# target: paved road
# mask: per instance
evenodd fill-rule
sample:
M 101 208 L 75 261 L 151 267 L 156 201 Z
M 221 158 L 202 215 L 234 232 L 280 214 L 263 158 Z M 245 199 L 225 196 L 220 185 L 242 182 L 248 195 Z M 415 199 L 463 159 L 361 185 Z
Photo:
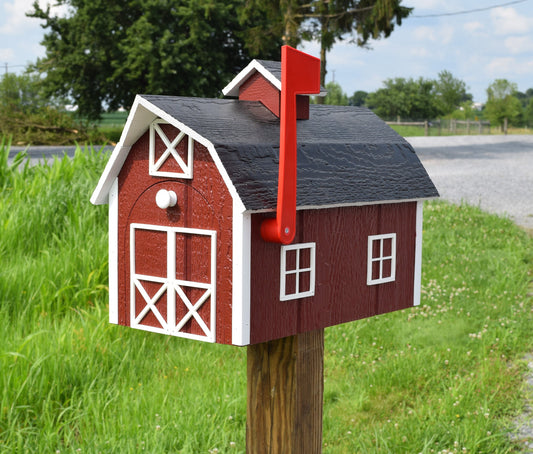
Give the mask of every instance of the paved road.
M 407 139 L 414 147 L 443 198 L 456 203 L 463 201 L 476 205 L 489 212 L 508 216 L 521 226 L 533 230 L 533 135 L 515 136 L 463 136 L 441 137 L 415 137 Z M 32 147 L 29 151 L 30 158 L 35 162 L 44 158 L 49 159 L 54 155 L 73 155 L 75 147 Z M 24 148 L 12 147 L 10 155 Z
M 54 156 L 63 157 L 65 154 L 72 158 L 77 147 L 75 146 L 31 146 L 28 150 L 28 155 L 32 164 L 35 164 L 41 161 L 45 160 L 49 161 L 53 159 Z M 18 153 L 26 149 L 26 147 L 12 146 L 10 149 L 9 156 L 11 159 Z M 107 150 L 112 150 L 113 146 L 104 146 L 103 148 Z M 94 146 L 94 150 L 100 150 L 103 146 Z
M 508 216 L 520 226 L 533 230 L 533 135 L 514 136 L 464 136 L 442 137 L 415 137 L 407 139 L 413 146 L 435 184 L 442 198 L 457 203 L 463 201 L 476 205 L 489 212 Z

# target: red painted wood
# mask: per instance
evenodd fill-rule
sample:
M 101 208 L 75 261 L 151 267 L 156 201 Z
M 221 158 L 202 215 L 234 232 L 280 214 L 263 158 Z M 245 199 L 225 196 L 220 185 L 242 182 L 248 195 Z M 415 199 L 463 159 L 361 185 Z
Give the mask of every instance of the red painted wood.
M 339 324 L 413 306 L 416 202 L 403 203 L 316 210 L 298 211 L 295 243 L 316 242 L 316 281 L 315 296 L 287 301 L 279 301 L 280 269 L 280 245 L 263 241 L 260 235 L 260 226 L 264 215 L 257 214 L 252 216 L 251 261 L 251 344 L 257 343 Z M 394 282 L 367 286 L 367 247 L 368 235 L 396 233 L 397 257 L 396 278 Z
M 299 51 L 289 46 L 282 46 L 282 79 L 281 102 L 280 129 L 279 171 L 278 182 L 276 219 L 269 218 L 265 220 L 261 227 L 262 237 L 267 241 L 288 244 L 292 242 L 295 234 L 296 215 L 297 137 L 296 94 L 313 93 L 320 93 L 320 60 L 305 53 Z
M 193 179 L 152 177 L 148 173 L 148 158 L 149 136 L 146 132 L 133 146 L 119 175 L 119 239 L 118 249 L 119 265 L 119 324 L 129 326 L 130 322 L 130 231 L 130 223 L 140 223 L 174 227 L 187 227 L 217 231 L 216 322 L 216 342 L 221 343 L 231 343 L 232 266 L 231 262 L 232 242 L 232 199 L 207 149 L 195 142 Z M 177 279 L 185 275 L 187 279 L 203 281 L 209 280 L 209 269 L 205 259 L 207 246 L 206 239 L 188 235 L 178 235 L 176 248 L 178 256 L 184 259 L 176 265 Z M 148 274 L 166 273 L 166 233 L 142 233 L 137 241 L 145 242 L 145 246 L 139 245 L 136 271 Z M 163 210 L 155 205 L 155 195 L 159 189 L 173 190 L 177 194 L 178 202 L 175 207 Z M 209 320 L 209 302 L 205 302 L 198 314 L 205 320 Z M 195 321 L 190 321 L 186 331 L 197 334 L 203 333 Z M 179 133 L 170 125 L 160 125 L 170 139 Z M 158 139 L 156 155 L 164 153 L 165 145 Z M 187 293 L 194 299 L 198 297 L 198 290 L 188 289 Z M 150 316 L 146 322 L 158 326 L 154 316 Z M 177 151 L 185 158 L 185 148 L 180 144 Z M 178 318 L 184 312 L 182 307 L 177 309 Z M 183 138 L 183 145 L 188 142 Z
M 239 88 L 239 100 L 248 101 L 259 101 L 273 113 L 276 117 L 280 118 L 280 91 L 265 78 L 260 73 L 256 72 L 245 81 Z M 309 96 L 303 95 L 296 95 L 297 120 L 305 120 L 309 119 Z
M 241 85 L 239 89 L 239 100 L 248 101 L 259 101 L 272 112 L 278 119 L 280 115 L 280 94 L 279 90 L 258 72 L 256 72 Z

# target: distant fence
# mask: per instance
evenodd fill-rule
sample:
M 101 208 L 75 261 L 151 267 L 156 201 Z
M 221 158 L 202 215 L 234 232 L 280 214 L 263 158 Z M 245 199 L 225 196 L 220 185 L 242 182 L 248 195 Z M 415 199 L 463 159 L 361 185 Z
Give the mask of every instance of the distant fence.
M 395 121 L 388 121 L 387 124 L 391 125 L 424 128 L 424 136 L 437 135 L 451 135 L 490 134 L 490 121 L 459 120 L 453 119 L 437 119 L 437 120 L 413 122 L 407 122 L 399 120 Z

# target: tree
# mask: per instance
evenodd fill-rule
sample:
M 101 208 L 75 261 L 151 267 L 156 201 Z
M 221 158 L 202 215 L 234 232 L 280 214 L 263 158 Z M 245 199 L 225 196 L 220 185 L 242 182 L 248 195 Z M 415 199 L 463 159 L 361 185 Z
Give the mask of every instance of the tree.
M 472 95 L 466 92 L 466 86 L 465 82 L 454 77 L 451 72 L 445 70 L 438 73 L 438 78 L 435 82 L 435 92 L 440 109 L 442 114 L 446 115 L 451 113 L 460 107 L 462 103 L 472 100 Z
M 510 124 L 518 124 L 522 115 L 522 107 L 518 98 L 514 95 L 517 90 L 517 85 L 505 79 L 496 79 L 487 89 L 488 100 L 485 106 L 485 116 L 494 124 L 503 126 L 506 117 Z
M 46 100 L 43 95 L 39 85 L 39 80 L 36 75 L 26 74 L 18 75 L 11 73 L 7 73 L 0 78 L 0 106 L 3 113 L 9 112 L 11 114 L 18 112 L 27 114 L 33 112 L 46 105 Z
M 531 97 L 527 106 L 525 110 L 524 111 L 524 118 L 525 122 L 528 127 L 532 127 L 533 125 L 533 97 Z
M 86 127 L 78 122 L 68 113 L 64 109 L 61 100 L 48 98 L 43 94 L 39 77 L 35 74 L 26 73 L 21 75 L 8 73 L 0 78 L 0 134 L 13 137 L 14 143 L 21 144 L 45 144 L 49 143 L 60 144 L 86 140 L 89 132 Z
M 342 87 L 338 83 L 334 82 L 330 82 L 326 84 L 327 94 L 324 98 L 323 104 L 332 105 L 341 105 L 345 106 L 349 104 L 348 96 L 343 92 Z
M 331 49 L 335 42 L 349 36 L 351 41 L 359 46 L 367 46 L 370 39 L 378 39 L 382 37 L 388 37 L 394 29 L 395 24 L 401 25 L 403 19 L 410 14 L 412 8 L 401 6 L 402 0 L 248 0 L 243 11 L 243 17 L 254 11 L 261 10 L 269 20 L 262 25 L 251 30 L 248 39 L 256 43 L 261 37 L 270 33 L 279 33 L 284 43 L 295 47 L 303 40 L 317 40 L 320 44 L 321 74 L 321 84 L 325 86 L 327 59 L 326 55 Z
M 366 91 L 358 90 L 349 98 L 349 105 L 354 106 L 364 106 L 367 98 L 368 97 L 368 93 Z
M 366 100 L 366 104 L 370 108 L 379 116 L 384 119 L 395 119 L 398 117 L 402 117 L 415 120 L 427 120 L 435 118 L 440 115 L 441 111 L 435 95 L 435 81 L 428 79 L 421 78 L 417 79 L 394 78 L 385 80 L 385 87 L 369 94 Z
M 65 17 L 53 16 L 48 5 L 45 10 L 36 2 L 28 15 L 45 21 L 43 27 L 48 30 L 42 43 L 46 49 L 46 56 L 38 61 L 35 67 L 46 76 L 44 84 L 47 93 L 70 96 L 79 108 L 79 113 L 90 118 L 97 118 L 105 106 L 113 110 L 123 106 L 130 107 L 136 93 L 166 94 L 200 96 L 216 96 L 229 80 L 250 61 L 253 45 L 247 46 L 244 40 L 246 30 L 266 21 L 259 11 L 251 12 L 245 19 L 240 18 L 239 10 L 242 6 L 241 0 L 58 0 L 58 4 L 70 6 L 70 13 Z M 262 39 L 261 54 L 262 58 L 279 58 L 280 38 L 273 36 Z

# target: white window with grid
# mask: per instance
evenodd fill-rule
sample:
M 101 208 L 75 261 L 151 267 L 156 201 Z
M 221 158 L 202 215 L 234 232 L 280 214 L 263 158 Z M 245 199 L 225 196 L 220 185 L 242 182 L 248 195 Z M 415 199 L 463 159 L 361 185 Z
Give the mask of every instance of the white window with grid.
M 153 176 L 169 177 L 189 179 L 193 178 L 193 159 L 194 141 L 191 137 L 186 135 L 183 131 L 179 131 L 175 137 L 169 138 L 161 126 L 169 123 L 159 119 L 154 121 L 150 125 L 149 148 L 149 174 Z M 162 142 L 165 148 L 162 153 L 158 153 L 158 149 L 157 142 Z
M 303 243 L 297 244 L 285 245 L 281 247 L 280 286 L 280 300 L 284 301 L 313 296 L 315 292 L 315 265 L 316 243 Z
M 368 237 L 368 254 L 367 277 L 367 285 L 373 285 L 395 281 L 396 259 L 396 233 L 389 233 L 391 234 L 372 235 Z

